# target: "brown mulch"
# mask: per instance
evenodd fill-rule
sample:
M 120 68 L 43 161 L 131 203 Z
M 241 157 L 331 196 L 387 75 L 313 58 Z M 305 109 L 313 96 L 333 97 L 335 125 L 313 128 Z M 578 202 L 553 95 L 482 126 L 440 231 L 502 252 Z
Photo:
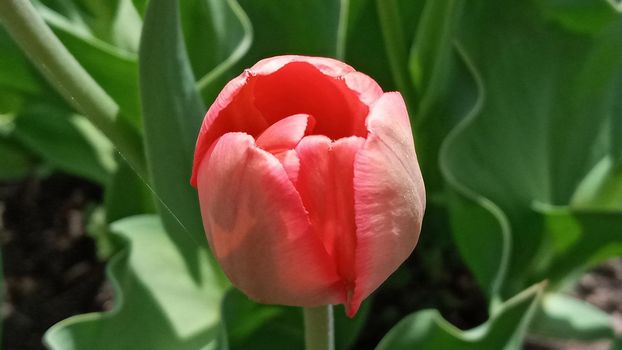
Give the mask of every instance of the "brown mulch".
M 0 184 L 0 247 L 4 277 L 4 296 L 2 302 L 2 350 L 27 350 L 42 349 L 41 336 L 53 324 L 72 315 L 102 310 L 112 297 L 105 287 L 104 263 L 97 259 L 94 242 L 85 232 L 85 214 L 94 203 L 101 201 L 101 191 L 98 186 L 65 175 L 54 175 L 44 179 L 33 178 L 14 184 Z

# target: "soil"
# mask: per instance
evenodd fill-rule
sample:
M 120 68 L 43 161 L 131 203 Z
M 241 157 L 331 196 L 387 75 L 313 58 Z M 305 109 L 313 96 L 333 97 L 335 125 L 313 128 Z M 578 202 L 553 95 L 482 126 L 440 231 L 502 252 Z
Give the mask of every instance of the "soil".
M 4 275 L 4 297 L 2 301 L 2 350 L 44 350 L 41 339 L 45 331 L 55 323 L 72 315 L 110 309 L 113 302 L 110 287 L 105 278 L 105 262 L 98 259 L 94 242 L 85 230 L 88 213 L 102 198 L 102 191 L 97 185 L 66 175 L 56 174 L 44 179 L 32 178 L 16 183 L 0 183 L 0 246 Z M 422 240 L 415 252 L 374 297 L 369 310 L 370 316 L 354 348 L 364 350 L 373 348 L 387 331 L 404 316 L 418 310 L 435 307 L 449 321 L 461 329 L 469 329 L 487 320 L 485 300 L 475 282 L 462 262 L 454 247 L 431 240 L 422 235 Z M 617 259 L 599 267 L 584 276 L 576 290 L 577 295 L 610 313 L 622 333 L 622 272 L 622 259 Z M 549 342 L 530 340 L 526 347 L 531 350 L 547 350 L 570 349 L 575 350 L 607 348 L 608 344 L 591 343 Z M 427 222 L 444 222 L 443 218 L 433 218 Z M 431 246 L 440 247 L 430 254 Z M 425 232 L 436 227 L 424 227 Z
M 53 324 L 72 315 L 105 309 L 111 302 L 111 293 L 106 293 L 104 268 L 105 264 L 97 259 L 94 242 L 85 232 L 85 214 L 94 203 L 101 201 L 101 191 L 98 186 L 65 175 L 53 175 L 45 179 L 32 178 L 15 184 L 0 184 L 0 240 L 4 277 L 4 297 L 2 301 L 2 350 L 27 350 L 44 349 L 41 340 L 43 333 Z

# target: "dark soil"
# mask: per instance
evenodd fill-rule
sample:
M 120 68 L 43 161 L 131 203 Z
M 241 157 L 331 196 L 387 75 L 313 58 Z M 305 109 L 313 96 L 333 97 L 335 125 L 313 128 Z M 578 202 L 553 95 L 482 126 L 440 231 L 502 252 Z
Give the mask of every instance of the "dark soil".
M 98 186 L 65 175 L 54 175 L 42 180 L 34 178 L 16 184 L 0 184 L 0 241 L 5 285 L 2 306 L 3 329 L 2 336 L 2 350 L 26 350 L 43 349 L 41 339 L 44 332 L 53 324 L 72 315 L 102 310 L 110 296 L 102 296 L 101 290 L 105 280 L 104 264 L 98 260 L 93 240 L 85 234 L 85 213 L 93 203 L 101 201 L 101 191 Z

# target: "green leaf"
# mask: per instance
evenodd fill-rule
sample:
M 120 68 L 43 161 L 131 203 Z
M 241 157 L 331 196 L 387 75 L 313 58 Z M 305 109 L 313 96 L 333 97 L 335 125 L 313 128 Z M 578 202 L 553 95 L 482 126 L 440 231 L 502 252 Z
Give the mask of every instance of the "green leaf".
M 127 246 L 126 250 L 114 256 L 108 266 L 108 274 L 115 290 L 115 308 L 110 312 L 79 315 L 62 321 L 47 331 L 43 340 L 51 350 L 93 349 L 134 349 L 139 350 L 200 349 L 208 345 L 217 346 L 219 332 L 220 305 L 227 285 L 219 271 L 213 269 L 205 252 L 200 257 L 200 280 L 193 279 L 186 267 L 184 257 L 175 247 L 156 216 L 149 215 L 128 218 L 114 223 L 112 229 Z
M 499 292 L 507 277 L 508 260 L 511 247 L 509 224 L 506 217 L 500 209 L 493 203 L 450 180 L 447 181 L 456 188 L 447 192 L 448 208 L 451 212 L 450 221 L 454 241 L 457 245 L 463 258 L 474 274 L 475 278 L 488 298 L 495 304 L 499 298 Z
M 195 87 L 195 82 L 186 53 L 179 20 L 178 1 L 164 0 L 150 0 L 144 22 L 139 58 L 140 66 L 140 83 L 146 150 L 152 185 L 156 195 L 165 226 L 169 232 L 185 231 L 191 235 L 197 247 L 185 247 L 190 251 L 199 246 L 206 247 L 196 191 L 189 184 L 192 166 L 194 147 L 205 109 Z
M 609 339 L 613 338 L 614 334 L 612 327 L 611 317 L 605 312 L 586 302 L 566 295 L 554 293 L 545 293 L 542 299 L 542 302 L 535 315 L 532 323 L 530 327 L 530 333 L 535 335 L 563 339 L 572 339 L 589 341 L 606 338 Z
M 424 350 L 448 349 L 457 350 L 504 349 L 520 349 L 523 335 L 533 314 L 544 285 L 540 284 L 527 289 L 503 304 L 492 314 L 487 322 L 476 328 L 466 331 L 459 330 L 443 319 L 436 310 L 426 310 L 415 313 L 402 320 L 386 334 L 376 349 L 381 350 L 419 349 Z
M 547 276 L 554 285 L 561 284 L 567 277 L 574 278 L 571 274 L 604 261 L 610 258 L 622 255 L 622 212 L 614 212 L 592 211 L 574 209 L 566 207 L 553 207 L 541 206 L 536 209 L 543 215 L 545 223 L 543 236 L 547 238 L 547 243 L 546 255 L 540 255 L 540 268 L 535 272 L 542 276 Z
M 507 229 L 497 234 L 509 234 L 511 251 L 507 279 L 503 289 L 505 296 L 512 295 L 530 283 L 541 278 L 541 255 L 548 251 L 546 234 L 542 232 L 544 218 L 532 209 L 535 202 L 556 205 L 568 205 L 579 183 L 604 155 L 597 147 L 609 114 L 613 106 L 613 89 L 622 61 L 622 41 L 616 39 L 622 34 L 622 17 L 618 14 L 615 21 L 597 34 L 586 36 L 551 24 L 535 5 L 521 1 L 497 2 L 473 2 L 465 11 L 456 40 L 460 49 L 472 64 L 481 82 L 480 101 L 471 118 L 465 119 L 445 142 L 441 158 L 444 175 L 453 188 L 461 187 L 497 206 L 508 224 Z M 495 276 L 483 270 L 485 262 L 472 254 L 467 262 L 486 290 L 495 283 Z M 481 235 L 471 228 L 471 221 L 463 219 L 460 243 L 471 239 L 470 246 L 485 245 L 490 235 Z M 461 251 L 472 249 L 458 244 Z
M 71 53 L 87 71 L 119 105 L 123 115 L 138 131 L 140 127 L 140 115 L 141 115 L 138 84 L 138 71 L 136 55 L 97 38 L 87 29 L 76 26 L 66 18 L 47 7 L 39 5 L 37 9 L 59 38 Z M 135 30 L 137 25 L 135 24 L 124 30 Z
M 61 1 L 55 0 L 41 0 L 45 5 L 67 19 L 72 27 L 77 30 L 95 37 L 100 40 L 127 51 L 132 52 L 137 52 L 142 21 L 139 13 L 131 0 L 112 0 L 108 1 L 86 0 Z
M 0 181 L 10 181 L 19 179 L 27 175 L 31 170 L 33 166 L 33 159 L 29 152 L 11 138 L 8 138 L 0 135 L 0 159 L 2 159 L 2 164 L 0 167 Z
M 22 93 L 38 94 L 42 92 L 43 82 L 41 78 L 36 73 L 31 65 L 3 27 L 0 27 L 0 52 L 3 52 L 0 56 L 0 86 L 4 88 L 9 88 L 14 91 L 18 91 Z
M 347 0 L 348 7 L 345 56 L 345 60 L 358 70 L 367 74 L 376 80 L 385 91 L 395 91 L 398 86 L 390 69 L 389 61 L 381 28 L 377 4 L 375 0 Z M 403 34 L 403 46 L 407 49 L 413 41 L 424 5 L 429 2 L 422 1 L 402 0 L 398 2 L 400 28 L 396 29 Z M 409 58 L 405 56 L 405 61 Z
M 411 77 L 417 92 L 417 101 L 411 116 L 418 157 L 423 173 L 428 193 L 434 193 L 442 189 L 444 185 L 439 166 L 439 152 L 443 141 L 453 127 L 468 114 L 477 100 L 478 87 L 474 83 L 472 68 L 468 66 L 467 59 L 455 46 L 454 40 L 464 5 L 462 0 L 441 0 L 426 2 L 417 29 L 408 64 Z
M 622 10 L 622 5 L 616 4 L 615 0 L 611 1 L 603 0 L 598 1 L 590 0 L 538 0 L 536 2 L 541 8 L 544 15 L 551 21 L 555 22 L 566 29 L 582 33 L 591 34 L 600 32 L 614 21 L 616 20 L 617 14 L 612 10 L 616 7 Z
M 622 74 L 619 74 L 615 88 L 616 95 L 614 98 L 614 104 L 611 115 L 610 122 L 611 123 L 610 130 L 610 153 L 616 165 L 622 163 L 622 138 L 618 136 L 622 134 Z
M 188 0 L 180 3 L 181 9 L 182 27 L 188 49 L 188 54 L 195 76 L 201 77 L 197 84 L 202 93 L 205 101 L 212 101 L 221 89 L 232 76 L 238 73 L 230 69 L 247 53 L 252 41 L 252 26 L 246 14 L 236 0 Z
M 266 57 L 283 54 L 298 54 L 335 57 L 337 46 L 337 35 L 338 31 L 340 0 L 300 1 L 290 1 L 268 0 L 259 2 L 250 0 L 241 0 L 240 4 L 249 17 L 254 29 L 254 40 L 250 51 L 242 63 L 242 67 L 247 67 Z
M 622 162 L 615 164 L 612 156 L 606 156 L 592 169 L 578 187 L 571 200 L 571 204 L 572 208 L 611 211 L 617 210 L 622 212 Z M 622 115 L 618 118 L 622 119 Z
M 64 171 L 86 178 L 105 185 L 116 166 L 113 156 L 114 152 L 113 147 L 105 136 L 82 116 L 72 114 L 48 105 L 39 105 L 35 104 L 26 109 L 16 118 L 13 133 L 14 137 L 31 150 L 54 166 Z

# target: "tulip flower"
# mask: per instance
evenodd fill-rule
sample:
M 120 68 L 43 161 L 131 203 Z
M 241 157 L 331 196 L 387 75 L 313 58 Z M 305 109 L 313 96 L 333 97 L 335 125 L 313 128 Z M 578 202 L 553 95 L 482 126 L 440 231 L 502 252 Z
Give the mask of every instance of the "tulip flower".
M 204 226 L 210 246 L 231 283 L 257 302 L 309 307 L 331 304 L 345 304 L 348 316 L 354 316 L 363 300 L 386 280 L 412 252 L 418 239 L 425 207 L 425 190 L 417 159 L 407 111 L 402 96 L 397 92 L 384 92 L 374 80 L 341 62 L 326 58 L 298 56 L 280 56 L 262 60 L 226 85 L 206 114 L 197 140 L 191 184 L 197 188 Z

